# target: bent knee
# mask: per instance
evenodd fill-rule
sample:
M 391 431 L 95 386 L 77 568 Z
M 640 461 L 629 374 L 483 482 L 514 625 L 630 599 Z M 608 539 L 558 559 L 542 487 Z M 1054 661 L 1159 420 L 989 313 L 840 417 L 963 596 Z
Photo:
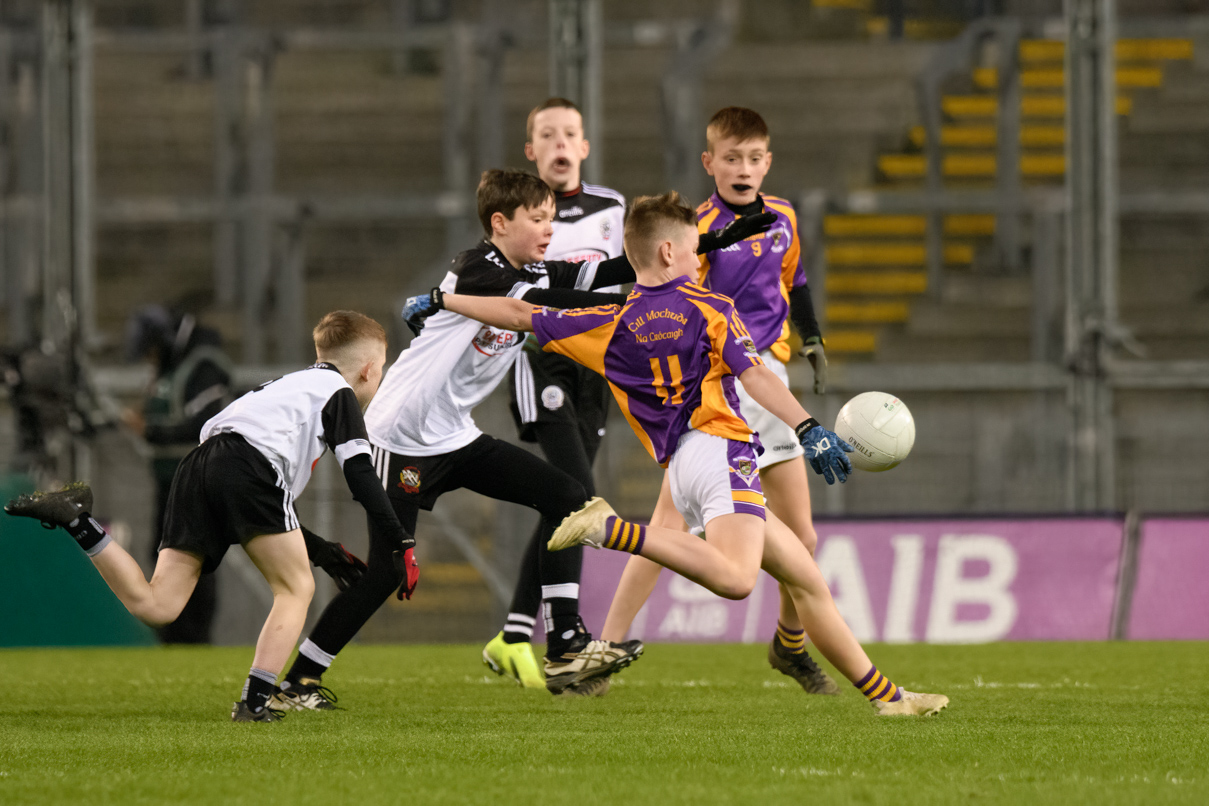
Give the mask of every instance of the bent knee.
M 817 547 L 818 535 L 812 526 L 799 535 L 801 541 L 809 553 L 813 556 Z
M 747 598 L 754 590 L 758 577 L 737 576 L 726 582 L 720 589 L 714 591 L 720 596 L 727 599 L 736 600 L 741 600 Z
M 309 602 L 313 597 L 315 590 L 315 580 L 308 567 L 305 573 L 292 574 L 277 580 L 277 584 L 273 586 L 275 595 L 279 596 L 283 595 Z

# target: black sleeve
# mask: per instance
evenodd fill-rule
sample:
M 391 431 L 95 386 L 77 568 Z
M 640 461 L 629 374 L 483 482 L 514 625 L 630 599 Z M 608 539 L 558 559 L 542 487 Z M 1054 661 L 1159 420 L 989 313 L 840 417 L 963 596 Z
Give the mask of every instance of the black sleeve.
M 518 277 L 515 271 L 496 265 L 484 256 L 469 262 L 458 269 L 454 293 L 472 296 L 519 296 L 529 284 Z
M 624 253 L 620 257 L 604 260 L 573 263 L 562 261 L 549 261 L 545 264 L 550 278 L 550 287 L 587 290 L 635 282 L 636 276 L 633 268 Z
M 389 501 L 380 479 L 374 469 L 369 455 L 362 453 L 353 456 L 343 463 L 343 472 L 348 486 L 353 496 L 365 509 L 369 517 L 381 530 L 383 534 L 398 534 L 400 539 L 399 551 L 415 547 L 415 539 L 405 531 Z
M 152 422 L 147 424 L 144 436 L 147 442 L 154 444 L 177 444 L 198 442 L 202 428 L 209 419 L 221 411 L 231 398 L 230 379 L 226 371 L 211 361 L 205 360 L 199 362 L 186 381 L 184 410 L 185 420 L 171 425 L 162 425 Z
M 801 337 L 804 341 L 812 337 L 821 337 L 821 331 L 817 321 L 808 285 L 803 284 L 791 290 L 789 294 L 790 318 Z
M 634 282 L 636 281 L 636 273 L 624 253 L 618 257 L 598 262 L 595 275 L 588 287 L 592 289 Z
M 522 295 L 523 301 L 538 305 L 561 309 L 570 308 L 584 308 L 605 305 L 617 305 L 624 304 L 627 298 L 626 294 L 605 294 L 567 288 L 553 288 L 549 289 L 531 288 Z
M 359 450 L 368 453 L 369 448 L 368 437 L 360 405 L 352 389 L 345 386 L 332 395 L 322 410 L 321 421 L 324 433 L 323 439 L 328 448 L 332 450 L 341 465 L 352 455 Z

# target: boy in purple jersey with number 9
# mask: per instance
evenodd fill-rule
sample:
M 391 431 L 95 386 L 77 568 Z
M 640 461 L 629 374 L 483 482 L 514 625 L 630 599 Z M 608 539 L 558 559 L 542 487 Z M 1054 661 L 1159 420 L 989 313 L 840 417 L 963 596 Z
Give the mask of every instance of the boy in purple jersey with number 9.
M 792 320 L 804 344 L 802 352 L 815 367 L 814 392 L 823 392 L 826 370 L 822 339 L 801 263 L 801 252 L 795 212 L 787 200 L 759 193 L 772 161 L 768 128 L 760 115 L 749 108 L 727 107 L 714 114 L 707 127 L 707 151 L 702 154 L 703 166 L 716 181 L 716 191 L 697 210 L 697 228 L 704 235 L 743 218 L 763 213 L 776 215 L 770 229 L 727 248 L 699 256 L 699 284 L 733 300 L 765 365 L 788 386 L 785 362 L 790 359 L 789 324 Z M 812 554 L 817 544 L 802 448 L 791 428 L 753 399 L 742 382 L 735 386 L 744 417 L 765 448 L 757 461 L 760 479 L 770 507 Z M 839 688 L 808 654 L 803 629 L 788 591 L 781 585 L 778 625 L 766 655 L 772 667 L 796 680 L 808 694 L 837 694 Z M 654 589 L 661 569 L 658 565 L 636 556 L 628 562 L 601 635 L 623 641 L 636 615 Z M 654 525 L 685 529 L 665 482 L 650 522 Z
M 497 327 L 533 331 L 545 350 L 565 355 L 603 374 L 632 429 L 655 460 L 668 469 L 667 482 L 674 505 L 690 526 L 704 529 L 704 541 L 678 530 L 624 522 L 603 499 L 596 498 L 564 520 L 550 539 L 551 551 L 584 544 L 623 551 L 660 563 L 726 598 L 744 599 L 754 587 L 761 567 L 784 585 L 811 640 L 824 656 L 865 695 L 881 715 L 932 715 L 949 704 L 944 695 L 912 693 L 900 688 L 876 669 L 839 614 L 826 583 L 805 546 L 773 513 L 766 511 L 756 464 L 761 445 L 743 417 L 735 384 L 740 381 L 753 399 L 786 424 L 797 423 L 794 432 L 816 471 L 830 483 L 852 471 L 844 452 L 853 449 L 810 416 L 779 378 L 763 363 L 756 345 L 729 298 L 696 284 L 698 235 L 692 210 L 674 193 L 636 199 L 625 226 L 625 248 L 638 280 L 625 304 L 566 310 L 537 308 L 521 300 L 434 293 L 434 305 Z

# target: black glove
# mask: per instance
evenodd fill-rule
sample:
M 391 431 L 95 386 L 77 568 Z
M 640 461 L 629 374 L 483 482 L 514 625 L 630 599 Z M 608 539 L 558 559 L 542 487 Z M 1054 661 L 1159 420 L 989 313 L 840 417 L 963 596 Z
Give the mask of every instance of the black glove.
M 434 288 L 426 294 L 407 298 L 401 314 L 413 335 L 418 336 L 422 330 L 427 317 L 439 311 L 444 309 L 443 293 L 440 288 Z
M 776 213 L 764 212 L 752 215 L 740 217 L 718 230 L 711 230 L 700 234 L 697 250 L 697 254 L 702 254 L 724 248 L 742 241 L 751 236 L 768 231 L 777 219 Z
M 320 568 L 332 578 L 340 591 L 346 591 L 362 578 L 368 567 L 364 562 L 344 548 L 341 544 L 326 540 L 304 528 L 303 532 L 309 558 L 313 565 Z
M 812 366 L 814 373 L 813 390 L 815 394 L 824 394 L 827 380 L 827 362 L 824 350 L 824 339 L 820 336 L 813 336 L 804 340 L 803 346 L 799 352 L 800 356 L 807 358 Z

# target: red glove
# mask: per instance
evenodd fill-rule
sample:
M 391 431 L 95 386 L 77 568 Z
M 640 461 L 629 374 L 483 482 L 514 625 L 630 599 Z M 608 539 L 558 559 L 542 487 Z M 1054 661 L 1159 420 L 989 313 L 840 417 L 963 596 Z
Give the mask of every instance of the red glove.
M 408 548 L 403 551 L 395 551 L 392 556 L 397 570 L 405 573 L 405 581 L 399 588 L 396 595 L 398 600 L 410 599 L 418 583 L 419 577 L 418 561 L 414 558 L 414 548 Z

